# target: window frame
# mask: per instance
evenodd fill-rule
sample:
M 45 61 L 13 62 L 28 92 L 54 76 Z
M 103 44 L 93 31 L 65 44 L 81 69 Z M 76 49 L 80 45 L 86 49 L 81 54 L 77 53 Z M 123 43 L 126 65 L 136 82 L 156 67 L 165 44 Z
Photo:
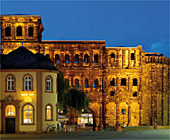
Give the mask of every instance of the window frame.
M 35 114 L 34 106 L 30 103 L 27 103 L 23 105 L 22 108 L 22 125 L 34 125 L 35 120 L 34 116 L 35 117 L 34 113 Z M 32 108 L 31 112 L 32 110 L 32 120 L 33 118 L 32 123 L 24 123 L 24 111 L 28 111 L 23 109 L 25 108 L 24 107 L 27 105 L 30 105 Z
M 134 78 L 133 81 L 133 86 L 138 86 L 138 82 L 137 78 Z M 135 82 L 135 80 L 136 80 L 136 81 Z M 134 83 L 135 83 L 135 84 L 134 85 Z
M 28 74 L 27 74 L 23 76 L 23 91 L 28 91 L 33 91 L 33 79 L 32 75 Z M 31 90 L 26 89 L 28 90 L 26 90 L 25 87 L 25 77 L 27 77 L 27 76 L 31 77 Z M 29 85 L 28 86 L 29 88 Z
M 45 92 L 49 93 L 53 93 L 53 79 L 51 75 L 47 75 L 49 76 L 46 76 L 45 81 Z M 52 90 L 47 90 L 47 78 L 50 78 L 51 80 L 51 87 L 50 85 L 51 89 Z
M 45 121 L 53 121 L 53 106 L 51 104 L 47 104 L 45 107 Z M 51 107 L 50 111 L 51 109 L 51 118 L 49 119 L 47 119 L 47 106 L 50 106 Z
M 12 74 L 10 74 L 6 76 L 5 81 L 5 88 L 6 86 L 5 90 L 6 88 L 6 92 L 16 92 L 16 79 L 14 75 Z M 13 81 L 14 82 L 13 86 L 13 90 L 9 90 L 8 87 L 8 77 L 13 77 L 14 78 Z
M 5 29 L 5 35 L 6 37 L 10 37 L 11 35 L 11 27 L 9 26 L 8 25 Z M 7 35 L 7 31 L 8 33 L 7 29 L 9 29 L 9 35 Z
M 126 78 L 122 78 L 121 80 L 121 86 L 125 87 L 127 85 L 126 81 L 127 82 Z M 122 84 L 123 81 L 122 80 L 125 80 L 125 85 Z
M 16 107 L 12 104 L 8 104 L 7 106 L 6 104 L 5 110 L 5 117 L 16 117 Z M 6 109 L 9 105 L 10 107 L 13 106 L 14 108 L 14 112 L 15 110 L 14 115 L 6 115 L 7 114 Z M 11 111 L 11 108 L 10 109 Z
M 28 35 L 29 37 L 33 37 L 34 35 L 34 30 L 33 26 L 29 26 L 28 29 Z M 30 35 L 30 28 L 32 28 L 32 35 Z

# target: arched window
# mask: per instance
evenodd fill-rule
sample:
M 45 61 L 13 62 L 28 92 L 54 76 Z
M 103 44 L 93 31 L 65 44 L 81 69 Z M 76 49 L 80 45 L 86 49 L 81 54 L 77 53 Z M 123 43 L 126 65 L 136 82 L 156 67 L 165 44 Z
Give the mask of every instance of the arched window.
M 96 55 L 98 54 L 94 55 L 94 63 L 98 63 L 98 55 Z
M 24 78 L 24 90 L 27 91 L 31 91 L 32 89 L 32 77 L 28 75 L 27 74 Z
M 15 106 L 13 105 L 7 105 L 5 109 L 5 116 L 15 116 L 16 114 Z
M 134 92 L 133 95 L 133 97 L 137 97 L 137 92 Z
M 84 63 L 88 63 L 89 62 L 89 58 L 88 54 L 85 54 L 84 59 Z
M 113 78 L 111 82 L 110 80 L 110 85 L 113 86 L 115 86 L 115 79 Z
M 135 56 L 134 53 L 131 53 L 131 60 L 135 60 Z
M 85 88 L 88 88 L 89 87 L 88 80 L 89 79 L 85 79 Z
M 67 53 L 65 56 L 65 63 L 69 63 L 69 59 L 70 61 L 69 56 Z
M 137 78 L 133 79 L 133 86 L 137 86 L 137 79 L 135 79 Z
M 26 124 L 32 124 L 33 122 L 33 114 L 34 116 L 33 112 L 34 114 L 33 106 L 29 104 L 27 104 L 23 106 L 23 123 Z
M 94 82 L 94 88 L 97 88 L 99 84 L 98 79 L 95 79 Z
M 5 30 L 5 36 L 11 36 L 11 28 L 10 27 L 6 27 Z
M 111 55 L 111 58 L 115 58 L 115 54 L 113 52 Z
M 17 28 L 17 36 L 22 36 L 22 28 L 23 27 L 19 26 Z
M 79 55 L 77 53 L 75 56 L 75 63 L 79 63 Z
M 114 91 L 110 91 L 110 96 L 114 96 L 115 92 L 114 94 Z
M 121 80 L 121 86 L 126 86 L 126 80 L 127 79 L 123 78 Z
M 52 105 L 48 104 L 47 106 L 46 104 L 45 111 L 46 120 L 52 120 L 53 113 L 53 109 Z
M 28 30 L 28 36 L 33 36 L 33 27 L 29 27 Z
M 55 61 L 56 63 L 60 63 L 60 59 L 59 54 L 56 54 L 55 57 Z
M 51 76 L 47 76 L 46 79 L 46 92 L 52 92 L 52 77 Z
M 15 89 L 14 88 L 15 80 L 14 76 L 8 76 L 7 79 L 7 91 L 14 91 Z
M 79 79 L 75 79 L 75 87 L 78 88 L 79 86 Z

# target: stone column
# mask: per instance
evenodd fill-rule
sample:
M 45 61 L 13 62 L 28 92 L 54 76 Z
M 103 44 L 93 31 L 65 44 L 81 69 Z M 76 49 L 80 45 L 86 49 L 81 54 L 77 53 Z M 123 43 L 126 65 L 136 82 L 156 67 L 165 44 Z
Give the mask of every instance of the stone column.
M 128 106 L 128 126 L 129 126 L 133 125 L 131 123 L 132 116 L 131 115 L 131 103 L 129 103 Z

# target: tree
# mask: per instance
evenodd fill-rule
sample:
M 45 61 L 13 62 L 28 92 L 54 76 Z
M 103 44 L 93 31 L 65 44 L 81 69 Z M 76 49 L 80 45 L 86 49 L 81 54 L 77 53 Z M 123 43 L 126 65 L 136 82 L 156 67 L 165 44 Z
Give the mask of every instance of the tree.
M 62 72 L 59 72 L 58 79 L 58 94 L 59 108 L 63 110 L 66 113 L 68 113 L 69 119 L 69 124 L 76 124 L 77 122 L 77 118 L 79 113 L 80 114 L 83 108 L 84 109 L 85 109 L 89 107 L 89 104 L 90 100 L 85 93 L 81 90 L 79 90 L 75 87 L 69 88 L 69 85 L 67 80 L 65 80 Z

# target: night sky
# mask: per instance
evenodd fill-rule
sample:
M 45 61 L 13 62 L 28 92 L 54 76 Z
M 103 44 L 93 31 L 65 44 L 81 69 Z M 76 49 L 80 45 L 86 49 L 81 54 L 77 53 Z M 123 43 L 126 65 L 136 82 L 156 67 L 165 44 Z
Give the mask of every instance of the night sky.
M 154 52 L 163 53 L 165 57 L 170 57 L 169 52 L 170 39 L 169 38 L 169 1 L 133 1 L 126 1 L 128 0 L 120 1 L 102 1 L 100 0 L 91 2 L 87 0 L 85 1 L 61 1 L 53 0 L 49 2 L 43 0 L 34 2 L 30 1 L 24 2 L 24 0 L 16 1 L 13 0 L 9 1 L 1 1 L 1 14 L 27 14 L 40 15 L 42 19 L 43 25 L 45 29 L 43 33 L 43 40 L 106 40 L 106 47 L 117 46 L 133 46 L 141 45 L 145 52 Z

